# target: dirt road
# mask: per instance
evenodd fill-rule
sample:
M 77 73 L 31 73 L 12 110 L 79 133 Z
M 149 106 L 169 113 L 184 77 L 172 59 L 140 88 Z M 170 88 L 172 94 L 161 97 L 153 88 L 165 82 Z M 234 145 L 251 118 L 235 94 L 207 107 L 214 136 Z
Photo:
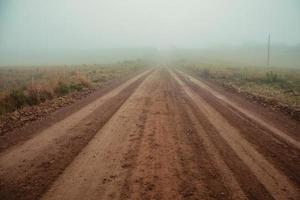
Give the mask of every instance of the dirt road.
M 71 200 L 94 199 L 265 199 L 300 199 L 300 148 L 299 123 L 282 116 L 275 112 L 246 101 L 240 97 L 225 91 L 218 87 L 197 79 L 183 72 L 172 69 L 153 69 L 138 75 L 115 87 L 78 110 L 55 123 L 47 125 L 42 129 L 33 134 L 26 140 L 13 143 L 0 153 L 0 199 L 52 199 Z

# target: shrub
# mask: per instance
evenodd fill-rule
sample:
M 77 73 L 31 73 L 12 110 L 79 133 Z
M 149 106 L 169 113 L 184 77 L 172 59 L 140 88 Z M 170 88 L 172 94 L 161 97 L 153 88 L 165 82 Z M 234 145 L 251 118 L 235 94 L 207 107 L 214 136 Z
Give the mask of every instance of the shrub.
M 0 70 L 0 115 L 9 112 L 13 111 L 25 105 L 34 105 L 57 96 L 61 96 L 66 95 L 72 91 L 78 91 L 88 87 L 88 88 L 93 86 L 90 80 L 94 82 L 104 82 L 112 78 L 117 78 L 117 76 L 143 68 L 147 66 L 147 64 L 140 61 L 135 61 L 133 62 L 129 62 L 125 65 L 120 64 L 116 65 L 109 65 L 105 66 L 97 65 L 91 67 L 86 65 L 80 66 L 75 66 L 71 68 L 62 68 L 61 66 L 53 67 L 45 67 L 37 68 L 33 67 L 21 68 L 16 67 L 2 68 Z M 32 77 L 35 83 L 32 85 Z
M 4 114 L 5 113 L 7 109 L 6 106 L 6 101 L 5 103 L 6 98 L 6 94 L 2 93 L 0 93 L 0 115 Z
M 273 83 L 278 81 L 278 75 L 275 73 L 271 71 L 269 72 L 267 72 L 266 75 L 266 82 L 269 83 Z
M 76 82 L 77 80 L 78 84 L 82 85 L 84 87 L 90 88 L 92 86 L 90 80 L 85 77 L 86 76 L 81 75 L 77 76 Z
M 204 68 L 206 69 L 202 69 L 200 72 L 200 76 L 206 79 L 210 78 L 210 72 L 208 68 Z
M 37 103 L 43 102 L 48 99 L 52 99 L 54 96 L 54 92 L 50 85 L 47 86 L 47 85 L 38 84 L 34 84 L 34 85 L 29 86 L 26 91 L 28 95 L 29 100 L 29 104 L 32 105 L 39 104 Z
M 85 87 L 81 84 L 72 82 L 69 87 L 70 89 L 70 91 L 75 91 L 73 90 L 79 91 L 83 89 Z
M 13 107 L 20 108 L 28 103 L 28 98 L 25 94 L 23 90 L 17 89 L 19 90 L 12 90 L 9 95 L 9 102 L 12 106 Z
M 102 75 L 98 77 L 97 77 L 92 81 L 96 83 L 100 82 L 104 82 L 109 79 L 107 75 Z
M 70 89 L 66 83 L 60 82 L 59 82 L 55 89 L 55 93 L 59 95 L 60 96 L 68 94 L 70 91 Z

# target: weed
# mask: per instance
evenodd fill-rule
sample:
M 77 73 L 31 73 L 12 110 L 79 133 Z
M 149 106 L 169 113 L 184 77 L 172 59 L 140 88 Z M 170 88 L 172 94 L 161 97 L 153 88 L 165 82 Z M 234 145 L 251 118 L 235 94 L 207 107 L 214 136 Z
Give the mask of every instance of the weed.
M 233 87 L 237 88 L 241 91 L 248 92 L 268 99 L 272 98 L 277 100 L 282 103 L 292 106 L 300 106 L 300 99 L 299 95 L 300 91 L 300 68 L 272 68 L 272 69 L 264 67 L 231 67 L 224 65 L 200 64 L 191 64 L 184 66 L 184 68 L 196 75 L 202 78 L 206 79 L 210 79 L 219 83 Z
M 13 111 L 27 105 L 35 105 L 47 100 L 60 96 L 66 95 L 74 91 L 80 91 L 86 88 L 91 88 L 97 86 L 106 81 L 118 77 L 122 74 L 123 75 L 134 72 L 139 69 L 145 68 L 146 64 L 142 62 L 125 62 L 120 64 L 100 65 L 86 65 L 74 66 L 66 68 L 65 66 L 39 67 L 0 67 L 0 115 Z
M 18 89 L 16 90 L 12 90 L 9 95 L 9 101 L 12 106 L 18 108 L 20 108 L 28 103 L 28 98 L 25 94 L 23 90 Z
M 55 89 L 55 93 L 56 93 L 60 96 L 62 96 L 68 94 L 70 92 L 70 88 L 69 87 L 66 83 L 60 82 L 59 82 Z
M 269 72 L 267 72 L 266 75 L 266 82 L 269 83 L 273 83 L 278 81 L 279 79 L 277 74 L 271 71 Z
M 92 84 L 91 84 L 90 80 L 88 80 L 85 76 L 81 75 L 79 77 L 78 75 L 76 82 L 77 80 L 78 84 L 83 86 L 84 87 L 91 88 Z
M 201 70 L 200 73 L 201 77 L 205 78 L 206 79 L 210 78 L 210 72 L 208 68 L 205 68 Z
M 26 91 L 29 99 L 29 104 L 32 105 L 39 104 L 37 103 L 43 102 L 48 99 L 52 99 L 54 96 L 54 92 L 51 86 L 47 85 L 44 85 L 40 83 L 41 84 L 35 84 L 28 87 Z

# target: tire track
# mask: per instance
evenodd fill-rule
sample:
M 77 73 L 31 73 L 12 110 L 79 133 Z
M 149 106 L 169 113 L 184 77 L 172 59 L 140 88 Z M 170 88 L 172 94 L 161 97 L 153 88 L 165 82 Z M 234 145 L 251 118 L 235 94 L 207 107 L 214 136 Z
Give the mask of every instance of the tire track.
M 260 125 L 269 130 L 275 135 L 288 143 L 292 145 L 299 150 L 300 148 L 300 142 L 295 139 L 288 134 L 283 132 L 275 127 L 269 124 L 262 119 L 255 115 L 249 111 L 232 102 L 226 97 L 210 88 L 209 86 L 202 82 L 196 79 L 191 76 L 178 71 L 178 73 L 179 73 L 186 77 L 191 81 L 202 88 L 203 88 L 208 91 L 217 98 L 223 102 L 224 102 L 241 113 L 242 113 L 248 118 Z
M 297 181 L 293 182 L 293 169 L 297 170 L 297 164 L 280 165 L 279 162 L 289 161 L 299 153 L 296 147 L 281 137 L 275 135 L 267 128 L 257 124 L 238 110 L 224 102 L 189 79 L 183 74 L 164 69 L 158 69 L 151 73 L 146 72 L 132 79 L 99 99 L 55 125 L 53 129 L 47 129 L 26 142 L 15 146 L 0 154 L 0 199 L 42 199 L 46 200 L 57 199 L 65 200 L 98 199 L 158 199 L 225 199 L 298 199 L 300 193 Z M 272 157 L 272 153 L 277 153 L 278 158 Z M 276 149 L 278 147 L 283 148 L 286 146 L 288 150 Z
M 185 106 L 188 113 L 189 117 L 193 123 L 197 132 L 200 136 L 204 144 L 204 147 L 209 155 L 215 162 L 216 166 L 220 172 L 223 181 L 228 187 L 231 192 L 232 199 L 239 200 L 244 199 L 248 199 L 247 197 L 240 186 L 233 173 L 228 166 L 224 161 L 218 150 L 213 143 L 210 138 L 208 133 L 205 130 L 203 126 L 199 122 L 193 112 L 192 108 L 187 106 Z
M 273 199 L 268 192 L 251 171 L 247 166 L 236 154 L 224 139 L 220 135 L 213 125 L 210 122 L 205 115 L 204 115 L 190 98 L 186 98 L 187 110 L 191 110 L 190 117 L 193 121 L 195 115 L 196 118 L 194 124 L 195 127 L 200 129 L 197 129 L 196 133 L 205 135 L 203 133 L 199 133 L 199 130 L 201 131 L 201 127 L 198 127 L 198 124 L 203 127 L 204 131 L 207 132 L 209 137 L 218 153 L 220 154 L 222 160 L 224 160 L 225 164 L 221 169 L 216 168 L 216 171 L 219 170 L 221 179 L 220 181 L 227 187 L 232 197 L 233 195 L 233 191 L 238 187 L 234 183 L 225 181 L 226 174 L 225 176 L 223 173 L 226 168 L 226 164 L 232 173 L 234 177 L 240 186 L 243 192 L 250 199 L 265 199 L 263 200 Z M 215 160 L 215 156 L 210 156 L 213 160 L 213 166 L 218 166 L 219 160 Z M 207 153 L 209 154 L 209 149 L 207 149 Z M 205 146 L 205 141 L 203 141 L 203 142 Z
M 124 186 L 127 195 L 122 197 L 121 199 L 178 199 L 179 196 L 177 192 L 178 190 L 177 185 L 180 181 L 176 176 L 176 166 L 173 158 L 176 148 L 172 136 L 173 131 L 170 131 L 171 128 L 169 119 L 172 114 L 170 109 L 168 107 L 169 104 L 167 90 L 168 90 L 166 76 L 165 78 L 166 72 L 161 69 L 156 81 L 157 87 L 151 94 L 151 104 L 147 107 L 148 112 L 144 127 L 145 127 L 143 136 L 139 141 L 139 148 L 138 153 L 135 154 L 135 161 L 126 179 Z
M 178 92 L 178 87 L 174 82 L 170 76 L 165 70 L 161 70 L 159 80 L 155 80 L 159 85 L 156 90 L 152 92 L 151 104 L 149 105 L 148 112 L 145 123 L 143 137 L 139 140 L 139 150 L 135 151 L 134 162 L 130 164 L 131 168 L 129 176 L 127 177 L 124 185 L 126 189 L 125 195 L 120 199 L 195 199 L 199 198 L 204 199 L 230 199 L 230 192 L 226 190 L 220 177 L 218 172 L 215 168 L 196 132 L 191 126 L 191 122 L 187 116 L 186 112 L 182 106 L 181 97 Z
M 222 137 L 231 147 L 239 157 L 249 168 L 252 172 L 270 193 L 275 199 L 299 199 L 299 192 L 296 186 L 291 183 L 287 177 L 280 172 L 272 165 L 260 154 L 259 154 L 251 144 L 241 136 L 239 130 L 238 130 L 227 122 L 227 120 L 221 115 L 212 107 L 199 96 L 196 94 L 185 84 L 172 72 L 171 73 L 175 79 L 186 93 L 194 102 L 201 111 L 214 126 Z
M 138 137 L 143 131 L 143 125 L 145 118 L 145 111 L 144 109 L 150 96 L 149 92 L 153 91 L 153 87 L 155 86 L 152 81 L 155 76 L 156 72 L 153 73 L 142 83 L 98 133 L 95 136 L 91 141 L 66 169 L 62 175 L 57 179 L 47 193 L 43 197 L 42 199 L 99 199 L 116 199 L 120 198 L 123 183 L 127 173 L 131 165 L 124 163 L 124 152 L 129 152 L 131 137 Z
M 53 131 L 51 127 L 44 133 L 40 133 L 43 138 L 50 136 L 50 139 L 40 145 L 39 137 L 36 141 L 34 137 L 31 142 L 31 146 L 25 143 L 25 148 L 22 144 L 20 151 L 17 145 L 12 150 L 0 157 L 0 176 L 1 180 L 0 191 L 0 197 L 7 199 L 35 199 L 42 194 L 51 183 L 73 159 L 87 143 L 91 140 L 94 135 L 118 109 L 143 80 L 148 73 L 148 72 L 140 75 L 132 79 L 119 87 L 117 91 L 113 91 L 106 96 L 105 101 L 101 100 L 96 100 L 91 108 L 90 104 L 83 115 L 85 118 L 81 116 L 74 119 L 77 123 L 64 126 L 60 133 L 60 137 L 51 138 L 55 131 L 59 128 L 57 124 Z M 60 124 L 73 119 L 67 119 L 59 123 Z M 13 162 L 6 162 L 11 159 L 14 159 Z M 36 144 L 39 145 L 36 149 Z M 32 150 L 34 153 L 30 154 Z M 77 122 L 79 119 L 82 121 Z M 15 155 L 21 153 L 21 155 Z
M 135 77 L 145 71 L 146 70 L 139 70 L 135 72 L 122 76 L 117 79 L 113 79 L 103 83 L 100 87 L 80 100 L 75 97 L 75 102 L 69 105 L 60 108 L 47 116 L 35 121 L 30 122 L 22 127 L 6 133 L 0 136 L 0 154 L 5 150 L 13 146 L 22 144 L 28 140 L 34 137 L 41 132 L 75 113 L 87 105 L 93 102 L 97 99 L 99 99 L 114 89 L 123 84 L 127 81 Z
M 71 128 L 93 112 L 96 108 L 104 104 L 108 100 L 115 96 L 124 89 L 139 78 L 146 74 L 145 72 L 128 81 L 117 88 L 113 90 L 99 99 L 96 100 L 87 106 L 81 109 L 72 115 L 49 128 L 43 131 L 33 138 L 20 146 L 15 146 L 0 154 L 0 163 L 5 165 L 7 167 L 14 166 L 18 162 L 24 158 L 30 157 L 33 154 L 37 154 L 45 147 L 45 143 L 49 143 L 62 136 Z
M 258 125 L 248 119 L 244 118 L 242 113 L 240 113 L 227 105 L 227 104 L 216 98 L 207 91 L 190 81 L 184 77 L 180 76 L 190 87 L 194 91 L 198 94 L 208 103 L 217 110 L 223 116 L 227 119 L 229 123 L 239 129 L 243 137 L 253 145 L 256 150 L 260 153 L 271 163 L 280 169 L 287 176 L 297 184 L 300 184 L 300 159 L 300 151 L 292 145 L 281 139 L 276 137 L 268 130 L 264 129 Z
M 176 147 L 175 151 L 177 154 L 177 164 L 173 163 L 171 164 L 177 166 L 177 176 L 180 181 L 178 192 L 182 199 L 231 199 L 232 193 L 227 187 L 221 177 L 220 171 L 216 167 L 215 163 L 211 156 L 209 155 L 201 137 L 197 134 L 197 130 L 190 118 L 186 109 L 186 101 L 185 96 L 176 82 L 173 77 L 172 78 L 168 72 L 168 82 L 170 87 L 168 95 L 169 108 L 171 111 L 171 118 L 169 119 L 170 127 L 174 127 L 171 132 Z

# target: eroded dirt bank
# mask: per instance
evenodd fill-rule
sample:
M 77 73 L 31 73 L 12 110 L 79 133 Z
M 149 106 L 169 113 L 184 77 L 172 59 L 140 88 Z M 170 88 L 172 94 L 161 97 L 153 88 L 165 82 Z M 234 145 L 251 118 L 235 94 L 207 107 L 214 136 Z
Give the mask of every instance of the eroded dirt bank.
M 78 112 L 73 114 L 24 142 L 11 147 L 0 154 L 0 197 L 4 199 L 92 199 L 296 199 L 300 199 L 300 162 L 299 137 L 294 130 L 299 128 L 298 123 L 290 129 L 276 125 L 242 104 L 238 104 L 227 96 L 183 73 L 169 69 L 156 69 L 152 73 L 135 77 L 131 82 L 111 91 L 108 97 L 101 97 Z

